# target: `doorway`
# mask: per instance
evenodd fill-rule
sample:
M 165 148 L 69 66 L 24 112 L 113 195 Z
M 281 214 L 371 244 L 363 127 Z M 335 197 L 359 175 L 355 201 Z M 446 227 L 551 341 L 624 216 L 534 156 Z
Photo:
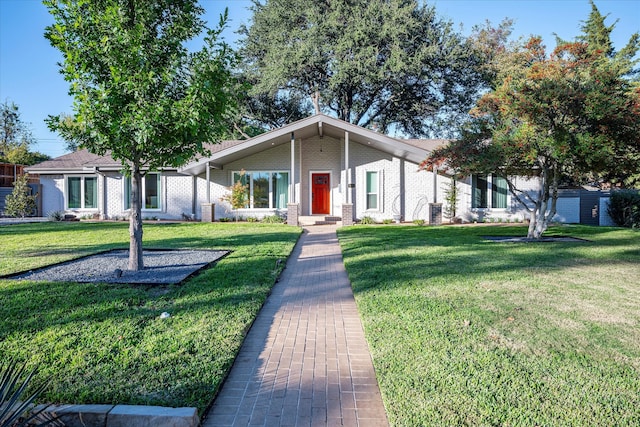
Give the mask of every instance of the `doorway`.
M 312 183 L 311 188 L 312 207 L 311 212 L 312 215 L 319 214 L 323 214 L 327 215 L 330 214 L 330 173 L 312 173 L 311 178 Z

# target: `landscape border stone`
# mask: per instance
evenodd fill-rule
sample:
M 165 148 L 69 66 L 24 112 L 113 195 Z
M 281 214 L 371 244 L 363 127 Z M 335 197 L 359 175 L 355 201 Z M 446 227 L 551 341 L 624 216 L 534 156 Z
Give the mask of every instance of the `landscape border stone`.
M 134 405 L 108 405 L 102 404 L 80 405 L 45 405 L 42 415 L 49 415 L 58 419 L 68 427 L 197 427 L 200 423 L 196 407 L 185 407 L 175 408 L 156 406 Z

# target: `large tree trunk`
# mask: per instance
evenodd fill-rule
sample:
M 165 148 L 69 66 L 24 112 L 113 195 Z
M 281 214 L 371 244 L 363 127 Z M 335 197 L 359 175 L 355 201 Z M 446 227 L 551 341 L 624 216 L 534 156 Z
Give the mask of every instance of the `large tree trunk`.
M 131 189 L 131 211 L 129 228 L 130 236 L 130 244 L 128 266 L 128 270 L 137 271 L 144 269 L 142 239 L 143 234 L 141 208 L 142 204 L 142 196 L 141 192 L 142 184 L 142 176 L 138 167 L 134 167 L 132 172 Z
M 320 95 L 319 90 L 316 89 L 314 93 L 313 93 L 311 97 L 314 108 L 315 114 L 319 114 L 321 112 L 319 104 L 320 100 Z
M 538 194 L 534 208 L 532 212 L 527 237 L 533 239 L 540 239 L 548 227 L 556 213 L 559 179 L 559 172 L 557 166 L 547 168 L 542 168 L 541 175 L 541 187 Z

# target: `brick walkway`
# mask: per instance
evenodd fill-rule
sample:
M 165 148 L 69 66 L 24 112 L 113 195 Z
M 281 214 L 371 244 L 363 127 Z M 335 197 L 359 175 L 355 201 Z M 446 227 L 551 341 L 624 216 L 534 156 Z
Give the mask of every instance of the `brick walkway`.
M 348 278 L 343 264 L 334 226 L 314 226 L 306 229 L 295 248 L 283 273 L 248 334 L 227 380 L 203 423 L 203 427 L 236 426 L 388 426 L 374 370 Z

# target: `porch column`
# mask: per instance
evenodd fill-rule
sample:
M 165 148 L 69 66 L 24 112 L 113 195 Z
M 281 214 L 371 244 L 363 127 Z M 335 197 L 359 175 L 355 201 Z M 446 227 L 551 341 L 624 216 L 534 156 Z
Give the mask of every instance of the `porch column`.
M 433 169 L 433 203 L 437 203 L 437 198 L 438 180 L 438 174 L 437 167 L 434 166 Z
M 211 203 L 210 190 L 210 165 L 208 161 L 206 164 L 206 195 L 207 203 Z
M 291 139 L 290 152 L 291 158 L 290 165 L 289 188 L 289 203 L 295 203 L 295 141 L 294 134 L 295 133 L 291 132 Z
M 438 184 L 438 176 L 437 169 L 435 166 L 433 169 L 433 202 L 429 203 L 428 210 L 428 220 L 429 224 L 436 225 L 440 225 L 442 222 L 442 203 L 438 203 L 437 194 Z
M 353 217 L 353 205 L 351 202 L 351 175 L 350 171 L 349 150 L 349 132 L 345 131 L 345 163 L 344 167 L 345 175 L 345 189 L 344 202 L 342 206 L 342 222 L 343 226 L 353 225 L 354 222 Z
M 349 161 L 349 132 L 345 131 L 345 163 L 344 167 L 345 173 L 345 190 L 344 203 L 350 203 L 350 183 L 351 179 L 349 167 L 350 162 Z
M 295 139 L 294 132 L 291 132 L 291 144 L 290 151 L 291 155 L 290 162 L 289 187 L 289 202 L 287 206 L 287 225 L 299 226 L 299 207 L 295 200 L 296 200 L 295 193 Z
M 206 203 L 201 204 L 201 222 L 215 222 L 215 204 L 211 203 L 210 184 L 210 163 L 207 161 L 205 174 L 206 178 Z

